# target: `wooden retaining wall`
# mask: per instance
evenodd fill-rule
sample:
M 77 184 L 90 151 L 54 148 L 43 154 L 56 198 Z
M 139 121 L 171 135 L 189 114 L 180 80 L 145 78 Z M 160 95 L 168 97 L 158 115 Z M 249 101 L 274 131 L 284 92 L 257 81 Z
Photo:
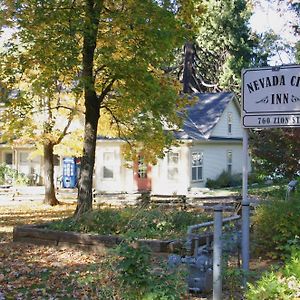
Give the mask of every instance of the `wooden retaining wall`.
M 82 249 L 98 252 L 105 252 L 107 248 L 113 247 L 121 243 L 122 241 L 121 237 L 106 235 L 96 235 L 73 232 L 57 231 L 44 228 L 44 225 L 25 225 L 14 227 L 13 234 L 13 242 L 22 242 L 40 245 L 47 245 L 62 248 L 84 248 Z M 170 253 L 179 247 L 183 246 L 183 242 L 174 240 L 140 240 L 136 242 L 140 245 L 146 245 L 155 253 Z

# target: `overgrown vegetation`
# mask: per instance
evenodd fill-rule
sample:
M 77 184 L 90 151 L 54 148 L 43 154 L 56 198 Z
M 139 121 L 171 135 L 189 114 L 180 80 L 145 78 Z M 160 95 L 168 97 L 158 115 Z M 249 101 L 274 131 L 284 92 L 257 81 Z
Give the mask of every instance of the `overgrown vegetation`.
M 232 174 L 228 172 L 224 171 L 218 176 L 218 178 L 214 180 L 212 179 L 207 179 L 206 185 L 208 188 L 215 189 L 240 186 L 242 185 L 242 178 L 241 174 Z
M 184 270 L 178 269 L 173 273 L 166 267 L 164 261 L 152 256 L 147 248 L 138 248 L 129 242 L 132 238 L 145 237 L 154 238 L 185 237 L 187 225 L 204 222 L 211 217 L 194 212 L 172 210 L 131 208 L 122 209 L 104 208 L 91 214 L 86 214 L 77 223 L 70 218 L 53 224 L 56 229 L 67 230 L 80 230 L 86 232 L 90 229 L 97 229 L 101 223 L 107 224 L 102 229 L 104 234 L 117 234 L 124 235 L 129 243 L 123 243 L 115 250 L 99 257 L 95 254 L 89 255 L 78 250 L 58 251 L 48 247 L 22 246 L 22 248 L 17 244 L 0 244 L 2 260 L 7 263 L 0 265 L 0 290 L 8 299 L 15 298 L 31 299 L 41 297 L 47 299 L 53 297 L 64 299 L 80 299 L 84 295 L 90 299 L 129 299 L 188 299 Z M 256 213 L 264 212 L 265 216 L 269 213 L 273 216 L 266 218 L 253 216 L 255 237 L 259 226 L 268 229 L 260 238 L 266 240 L 265 244 L 260 244 L 260 255 L 266 253 L 273 257 L 282 258 L 280 265 L 285 267 L 277 267 L 260 277 L 260 270 L 250 275 L 249 288 L 245 295 L 241 285 L 243 271 L 235 267 L 235 261 L 224 270 L 224 299 L 295 299 L 299 298 L 299 279 L 300 253 L 299 226 L 296 221 L 299 216 L 299 190 L 291 194 L 290 200 L 285 202 L 286 186 L 280 186 L 256 187 L 251 189 L 251 193 L 255 193 L 268 201 L 257 208 Z M 36 203 L 30 203 L 28 207 L 10 207 L 9 211 L 1 210 L 3 214 L 0 224 L 2 232 L 7 225 L 24 224 L 47 221 L 47 218 L 55 219 L 71 214 L 75 207 L 63 207 L 63 205 L 51 209 L 51 217 L 49 212 L 45 213 L 44 206 L 35 208 Z M 284 229 L 284 238 L 280 243 L 280 248 L 274 252 L 270 246 L 275 236 L 280 234 L 274 222 L 285 222 Z M 290 237 L 286 235 L 293 230 L 297 233 Z M 126 234 L 120 229 L 124 226 L 129 230 Z M 19 276 L 14 272 L 17 267 Z M 288 212 L 294 212 L 291 217 Z M 0 234 L 0 239 L 6 236 Z M 279 254 L 285 253 L 284 258 Z M 257 240 L 251 239 L 251 243 Z M 15 287 L 12 291 L 11 286 Z
M 28 184 L 29 180 L 29 179 L 25 174 L 21 173 L 16 170 L 12 169 L 12 168 L 5 164 L 0 164 L 0 185 L 11 184 L 21 185 L 25 185 Z
M 300 210 L 299 193 L 296 193 L 291 196 L 289 200 L 282 200 L 274 199 L 267 202 L 258 207 L 253 218 L 253 225 L 255 249 L 259 254 L 263 254 L 273 258 L 283 258 L 289 256 L 291 249 L 290 245 L 297 244 L 300 246 L 299 232 L 300 234 L 300 224 L 299 220 L 300 214 Z
M 52 229 L 58 230 L 73 231 L 88 233 L 119 235 L 129 238 L 168 238 L 185 237 L 187 226 L 204 222 L 209 219 L 209 215 L 207 214 L 185 211 L 178 211 L 176 208 L 167 210 L 158 208 L 150 209 L 128 207 L 120 209 L 112 208 L 102 208 L 89 213 L 84 214 L 80 219 L 69 218 L 55 222 L 49 225 Z
M 300 295 L 300 247 L 296 251 L 295 249 L 290 259 L 286 262 L 285 266 L 276 271 L 272 270 L 264 274 L 261 279 L 254 284 L 249 284 L 249 288 L 246 294 L 246 299 L 250 300 L 254 300 L 258 299 L 262 300 L 293 299 L 299 299 Z
M 123 291 L 122 295 L 123 299 L 144 299 L 159 300 L 166 299 L 181 300 L 183 296 L 187 296 L 187 286 L 185 278 L 185 273 L 180 268 L 169 270 L 165 262 L 160 262 L 158 268 L 157 264 L 153 264 L 151 252 L 146 246 L 136 247 L 127 243 L 122 243 L 117 249 L 117 253 L 121 258 L 121 259 L 117 267 L 119 272 L 118 278 L 120 281 Z
M 274 186 L 263 190 L 260 194 L 269 199 L 257 208 L 253 217 L 253 249 L 256 255 L 267 256 L 273 259 L 281 260 L 283 267 L 274 268 L 267 272 L 255 283 L 249 284 L 249 288 L 245 296 L 247 300 L 292 299 L 300 299 L 300 293 L 300 225 L 299 221 L 300 213 L 300 194 L 299 189 L 293 192 L 287 198 L 287 186 L 282 185 L 275 189 Z

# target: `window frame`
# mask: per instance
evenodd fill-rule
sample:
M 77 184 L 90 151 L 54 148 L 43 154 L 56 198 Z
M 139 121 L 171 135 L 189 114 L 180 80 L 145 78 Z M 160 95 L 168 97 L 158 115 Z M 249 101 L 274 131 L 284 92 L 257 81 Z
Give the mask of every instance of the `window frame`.
M 180 157 L 178 152 L 173 151 L 169 151 L 167 154 L 167 179 L 171 181 L 175 181 L 178 180 L 179 176 L 179 161 Z M 174 175 L 175 175 L 174 177 L 169 173 L 173 171 L 175 171 Z M 176 158 L 174 162 L 173 157 L 177 157 Z
M 115 179 L 115 165 L 114 167 L 115 152 L 113 151 L 104 151 L 102 156 L 102 160 L 103 164 L 101 169 L 102 171 L 102 179 L 105 180 L 110 181 Z M 106 172 L 105 173 L 105 169 L 112 172 L 112 177 L 109 177 L 105 176 Z M 112 155 L 110 156 L 112 157 L 108 160 L 104 157 L 108 154 Z
M 138 157 L 137 166 L 137 174 L 138 178 L 142 179 L 146 179 L 148 178 L 147 171 L 148 167 L 146 163 L 145 164 L 145 160 L 144 157 L 143 157 L 139 155 Z
M 14 162 L 14 157 L 13 152 L 9 151 L 5 151 L 3 154 L 3 162 L 8 166 L 13 166 Z M 11 155 L 11 163 L 7 163 L 7 155 Z
M 203 181 L 203 168 L 204 156 L 204 152 L 200 150 L 196 150 L 191 152 L 191 181 L 194 182 L 199 182 Z M 194 156 L 197 155 L 201 158 L 195 161 L 198 162 L 200 162 L 194 165 L 193 162 L 194 161 L 193 156 Z M 193 177 L 194 173 L 196 176 L 194 179 Z M 196 170 L 195 173 L 193 171 L 194 169 Z M 201 176 L 198 175 L 200 174 Z
M 227 131 L 228 135 L 232 135 L 233 120 L 233 116 L 232 112 L 228 112 L 227 115 Z
M 29 152 L 24 151 L 20 151 L 19 154 L 19 164 L 23 166 L 25 165 L 29 165 L 30 163 L 29 156 Z M 26 161 L 20 158 L 24 155 L 28 155 L 26 157 Z
M 233 160 L 233 151 L 231 150 L 227 150 L 226 154 L 227 168 L 227 173 L 231 175 L 232 174 Z

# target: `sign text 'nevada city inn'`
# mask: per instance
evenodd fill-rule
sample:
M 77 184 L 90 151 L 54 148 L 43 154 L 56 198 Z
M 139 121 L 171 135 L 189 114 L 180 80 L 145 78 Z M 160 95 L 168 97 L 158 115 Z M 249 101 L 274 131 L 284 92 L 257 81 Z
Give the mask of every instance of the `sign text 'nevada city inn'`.
M 242 75 L 243 79 L 243 121 L 244 127 L 254 128 L 257 127 L 296 127 L 300 126 L 300 65 L 289 65 L 287 66 L 262 68 L 258 69 L 250 69 L 244 70 Z

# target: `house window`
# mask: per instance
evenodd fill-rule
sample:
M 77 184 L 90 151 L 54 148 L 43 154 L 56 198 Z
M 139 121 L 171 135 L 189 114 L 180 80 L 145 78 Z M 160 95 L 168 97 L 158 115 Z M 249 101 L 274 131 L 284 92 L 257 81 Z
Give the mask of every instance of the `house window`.
M 203 152 L 193 152 L 192 155 L 192 181 L 199 181 L 203 179 Z
M 232 114 L 230 111 L 227 116 L 228 131 L 228 134 L 232 134 Z
M 114 162 L 114 153 L 112 152 L 104 152 L 103 155 L 103 178 L 106 179 L 113 179 L 114 177 L 114 170 L 113 166 Z
M 19 155 L 19 161 L 21 165 L 25 165 L 28 164 L 28 154 L 29 156 L 28 152 L 20 152 Z
M 8 152 L 4 154 L 4 161 L 6 165 L 10 165 L 10 167 L 13 163 L 13 154 Z
M 138 161 L 138 177 L 141 178 L 147 178 L 147 166 L 145 162 L 143 157 L 139 156 Z
M 168 171 L 167 169 L 168 175 L 168 179 L 171 180 L 176 180 L 178 177 L 178 170 L 179 154 L 175 152 L 168 152 L 167 160 L 168 162 Z
M 232 174 L 232 151 L 230 150 L 231 151 L 227 151 L 227 172 L 230 174 Z

